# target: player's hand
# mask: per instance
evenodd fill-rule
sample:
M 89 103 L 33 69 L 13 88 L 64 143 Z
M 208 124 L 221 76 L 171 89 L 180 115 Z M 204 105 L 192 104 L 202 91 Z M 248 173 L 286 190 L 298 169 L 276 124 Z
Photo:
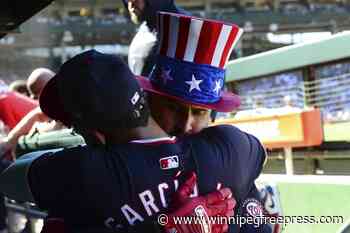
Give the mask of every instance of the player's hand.
M 228 228 L 227 221 L 222 221 L 222 224 L 212 224 L 209 218 L 214 217 L 229 217 L 234 215 L 234 209 L 236 202 L 232 197 L 232 191 L 228 188 L 223 188 L 217 191 L 215 191 L 206 195 L 193 198 L 190 197 L 196 183 L 196 176 L 194 172 L 190 176 L 174 195 L 172 204 L 173 210 L 168 215 L 168 223 L 165 227 L 166 232 L 174 232 L 175 229 L 177 233 L 220 233 L 227 232 Z M 196 218 L 198 221 L 191 224 L 175 224 L 174 219 L 176 217 L 184 217 L 184 216 Z

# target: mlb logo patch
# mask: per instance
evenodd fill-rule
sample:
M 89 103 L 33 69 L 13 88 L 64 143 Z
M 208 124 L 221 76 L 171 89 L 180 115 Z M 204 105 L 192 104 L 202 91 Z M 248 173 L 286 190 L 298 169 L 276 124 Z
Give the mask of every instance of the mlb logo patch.
M 179 160 L 178 156 L 171 156 L 169 157 L 162 158 L 159 160 L 160 164 L 160 168 L 164 170 L 172 169 L 180 167 L 179 166 Z

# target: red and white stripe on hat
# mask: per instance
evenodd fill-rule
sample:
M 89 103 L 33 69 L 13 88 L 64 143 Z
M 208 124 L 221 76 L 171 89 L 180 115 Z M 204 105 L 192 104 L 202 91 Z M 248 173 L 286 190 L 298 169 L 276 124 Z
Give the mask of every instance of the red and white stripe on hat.
M 236 25 L 213 20 L 204 19 L 178 14 L 163 12 L 159 12 L 158 17 L 158 31 L 160 34 L 160 43 L 159 54 L 165 56 L 199 64 L 207 64 L 215 67 L 224 68 L 231 53 L 243 32 L 243 30 Z

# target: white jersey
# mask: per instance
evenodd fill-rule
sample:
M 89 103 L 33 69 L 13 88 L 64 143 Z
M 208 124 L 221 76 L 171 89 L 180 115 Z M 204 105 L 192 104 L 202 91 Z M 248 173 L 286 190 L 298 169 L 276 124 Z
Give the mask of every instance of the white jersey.
M 156 33 L 151 31 L 149 31 L 151 30 L 147 27 L 146 22 L 143 22 L 139 28 L 139 29 L 132 41 L 129 48 L 128 63 L 129 67 L 134 74 L 137 75 L 141 75 L 143 67 L 144 67 L 145 60 L 149 55 L 152 49 L 155 45 L 157 40 Z

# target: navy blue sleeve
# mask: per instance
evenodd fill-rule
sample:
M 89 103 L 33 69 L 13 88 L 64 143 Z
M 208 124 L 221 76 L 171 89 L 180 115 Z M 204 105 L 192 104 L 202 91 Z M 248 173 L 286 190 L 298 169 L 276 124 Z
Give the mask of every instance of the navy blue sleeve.
M 236 216 L 243 216 L 248 213 L 247 204 L 250 209 L 254 204 L 250 204 L 251 201 L 260 203 L 260 197 L 255 185 L 255 180 L 261 173 L 266 157 L 265 149 L 257 138 L 240 130 L 236 127 L 229 125 L 217 125 L 219 126 L 210 127 L 199 133 L 198 136 L 194 135 L 193 150 L 198 178 L 198 183 L 200 194 L 208 193 L 217 187 L 217 183 L 221 183 L 223 187 L 227 187 L 231 189 L 234 197 L 238 203 L 235 211 Z M 265 233 L 269 232 L 268 226 L 259 226 L 257 229 L 254 225 L 241 226 L 241 231 L 247 233 L 254 232 L 261 232 Z M 229 232 L 239 232 L 240 228 L 239 224 L 231 224 Z
M 229 125 L 217 125 L 219 126 L 210 127 L 206 130 L 208 133 L 217 138 L 216 140 L 221 144 L 229 148 L 229 156 L 236 156 L 235 162 L 239 161 L 239 168 L 245 173 L 244 176 L 249 177 L 249 180 L 252 181 L 256 179 L 260 174 L 262 170 L 266 157 L 266 152 L 260 141 L 254 136 L 250 134 L 244 132 L 240 130 L 236 127 Z
M 69 149 L 67 150 L 61 151 L 51 154 L 47 154 L 42 156 L 35 161 L 34 162 L 31 167 L 28 174 L 28 180 L 35 201 L 39 208 L 47 210 L 51 216 L 62 217 L 67 214 L 67 209 L 70 206 L 79 206 L 79 198 L 77 194 L 81 193 L 80 179 L 81 173 L 81 160 L 84 155 L 76 153 L 74 149 Z
M 249 134 L 244 132 L 233 126 L 229 125 L 217 125 L 219 126 L 210 127 L 202 131 L 199 136 L 201 140 L 197 145 L 197 150 L 201 154 L 200 158 L 205 158 L 206 162 L 201 162 L 199 159 L 199 164 L 202 171 L 218 171 L 211 175 L 212 177 L 205 175 L 205 182 L 211 179 L 215 180 L 219 179 L 224 185 L 230 187 L 234 193 L 236 198 L 243 200 L 248 194 L 256 179 L 261 173 L 266 156 L 265 149 L 257 138 Z

